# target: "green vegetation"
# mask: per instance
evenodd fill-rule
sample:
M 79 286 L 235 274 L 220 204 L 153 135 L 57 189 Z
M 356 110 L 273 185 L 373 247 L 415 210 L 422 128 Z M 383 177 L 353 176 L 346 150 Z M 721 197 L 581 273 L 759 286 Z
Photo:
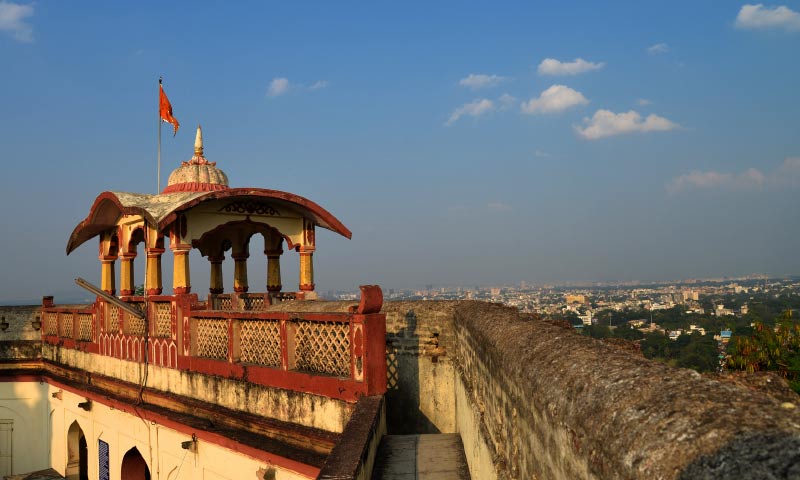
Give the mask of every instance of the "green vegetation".
M 730 356 L 728 364 L 730 368 L 745 370 L 749 372 L 762 371 L 774 371 L 786 378 L 790 385 L 796 392 L 800 393 L 800 324 L 792 319 L 791 310 L 787 310 L 774 327 L 770 327 L 761 322 L 756 322 L 752 334 L 748 337 L 743 336 L 733 339 L 729 350 Z
M 786 377 L 794 389 L 800 393 L 800 323 L 791 320 L 791 311 L 800 309 L 800 296 L 787 290 L 777 294 L 749 293 L 701 296 L 699 303 L 708 314 L 686 313 L 686 306 L 678 305 L 670 309 L 651 311 L 646 309 L 630 308 L 619 311 L 608 309 L 595 311 L 596 324 L 583 327 L 582 333 L 597 339 L 618 338 L 638 342 L 644 357 L 678 367 L 691 368 L 701 372 L 716 371 L 719 367 L 720 355 L 724 353 L 713 336 L 723 330 L 732 330 L 732 338 L 727 350 L 730 355 L 728 368 L 752 371 L 773 370 Z M 715 316 L 710 314 L 715 306 L 723 303 L 727 309 L 739 310 L 745 303 L 750 311 L 744 315 Z M 672 341 L 663 331 L 689 330 L 690 324 L 705 329 L 707 335 L 685 333 Z M 652 320 L 661 330 L 645 334 L 641 331 L 630 327 L 629 322 L 636 320 L 649 324 Z M 563 318 L 574 324 L 580 323 L 577 313 L 567 312 Z
M 698 332 L 682 335 L 673 340 L 658 331 L 647 334 L 641 344 L 642 352 L 646 358 L 664 362 L 673 366 L 685 368 L 691 368 L 701 372 L 715 371 L 719 365 L 719 353 L 717 344 L 712 335 L 702 335 Z

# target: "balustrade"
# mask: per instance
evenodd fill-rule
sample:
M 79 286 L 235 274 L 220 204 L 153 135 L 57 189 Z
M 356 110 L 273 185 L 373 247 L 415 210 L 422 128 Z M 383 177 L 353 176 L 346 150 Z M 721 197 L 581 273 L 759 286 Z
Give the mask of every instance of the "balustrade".
M 144 361 L 146 356 L 154 365 L 242 379 L 256 383 L 306 391 L 310 388 L 320 394 L 344 398 L 355 398 L 365 394 L 382 393 L 385 389 L 385 318 L 379 311 L 382 300 L 364 301 L 347 313 L 289 313 L 266 310 L 270 301 L 266 294 L 239 293 L 231 295 L 211 295 L 207 304 L 197 302 L 196 296 L 183 295 L 150 297 L 146 302 L 131 302 L 147 312 L 147 322 L 101 300 L 92 306 L 73 309 L 44 305 L 43 310 L 42 340 L 63 348 L 76 348 L 125 360 Z

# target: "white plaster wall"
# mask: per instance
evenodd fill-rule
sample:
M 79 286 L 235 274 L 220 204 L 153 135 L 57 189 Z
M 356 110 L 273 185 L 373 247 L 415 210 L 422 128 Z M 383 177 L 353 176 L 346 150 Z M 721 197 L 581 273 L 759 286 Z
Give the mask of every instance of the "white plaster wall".
M 456 421 L 458 432 L 461 436 L 467 461 L 472 479 L 493 480 L 498 478 L 491 453 L 480 431 L 481 416 L 477 408 L 471 404 L 464 385 L 459 375 L 455 375 L 454 389 L 456 404 Z
M 298 394 L 275 388 L 261 387 L 244 382 L 149 365 L 147 379 L 147 387 L 193 398 L 228 408 L 337 433 L 343 431 L 352 411 L 352 404 L 318 395 Z M 144 372 L 144 364 L 43 344 L 43 357 L 52 359 L 58 354 L 58 361 L 76 368 L 136 384 L 140 383 Z
M 38 382 L 1 382 L 0 387 L 0 419 L 13 419 L 12 446 L 12 473 L 23 473 L 48 468 L 49 464 L 47 434 L 48 424 L 47 420 L 49 411 L 46 399 L 47 384 Z
M 148 464 L 153 479 L 186 480 L 203 478 L 230 479 L 256 478 L 257 472 L 275 468 L 276 480 L 291 480 L 308 478 L 296 472 L 268 465 L 264 462 L 200 439 L 196 453 L 183 449 L 180 443 L 191 439 L 190 435 L 146 421 L 138 417 L 93 401 L 91 412 L 86 412 L 76 406 L 86 398 L 41 382 L 0 382 L 0 419 L 14 419 L 12 474 L 20 474 L 52 467 L 63 475 L 66 469 L 68 431 L 73 422 L 78 422 L 87 440 L 89 478 L 98 478 L 98 438 L 109 444 L 109 460 L 112 478 L 120 478 L 122 457 L 131 447 L 136 447 Z M 53 397 L 53 393 L 59 393 L 61 399 Z

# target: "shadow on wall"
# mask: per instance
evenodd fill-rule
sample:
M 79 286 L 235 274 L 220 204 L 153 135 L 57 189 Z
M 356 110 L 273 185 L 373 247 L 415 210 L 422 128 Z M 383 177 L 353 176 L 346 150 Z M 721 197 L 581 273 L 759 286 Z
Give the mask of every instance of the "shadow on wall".
M 393 341 L 387 341 L 387 391 L 385 395 L 387 406 L 387 430 L 389 435 L 441 433 L 440 429 L 429 419 L 421 409 L 420 386 L 420 362 L 431 362 L 430 358 L 419 355 L 419 337 L 417 331 L 418 318 L 413 310 L 408 310 L 405 314 L 404 318 L 406 326 L 397 330 Z
M 784 479 L 800 479 L 800 439 L 788 432 L 772 432 L 770 433 L 747 433 L 736 436 L 713 454 L 700 457 L 685 468 L 679 478 L 683 480 L 733 478 L 741 480 Z

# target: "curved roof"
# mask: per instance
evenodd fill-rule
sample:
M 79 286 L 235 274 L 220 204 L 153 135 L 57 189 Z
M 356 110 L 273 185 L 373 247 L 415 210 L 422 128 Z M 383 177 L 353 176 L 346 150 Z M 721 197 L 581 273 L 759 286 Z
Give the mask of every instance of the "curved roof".
M 185 191 L 191 191 L 195 192 L 202 191 L 223 190 L 229 188 L 227 175 L 212 162 L 200 160 L 195 155 L 190 162 L 182 164 L 170 174 L 167 185 L 162 193 L 171 193 Z
M 297 210 L 304 216 L 313 220 L 316 225 L 330 230 L 350 239 L 353 234 L 336 217 L 314 202 L 298 195 L 281 191 L 256 188 L 228 188 L 230 189 L 212 191 L 163 193 L 158 195 L 107 191 L 99 194 L 90 210 L 88 216 L 76 226 L 69 238 L 66 249 L 67 255 L 79 246 L 108 228 L 113 228 L 122 215 L 141 215 L 147 223 L 161 230 L 174 221 L 178 213 L 192 208 L 202 202 L 213 200 L 231 198 L 255 198 L 270 199 L 278 205 L 287 205 Z

